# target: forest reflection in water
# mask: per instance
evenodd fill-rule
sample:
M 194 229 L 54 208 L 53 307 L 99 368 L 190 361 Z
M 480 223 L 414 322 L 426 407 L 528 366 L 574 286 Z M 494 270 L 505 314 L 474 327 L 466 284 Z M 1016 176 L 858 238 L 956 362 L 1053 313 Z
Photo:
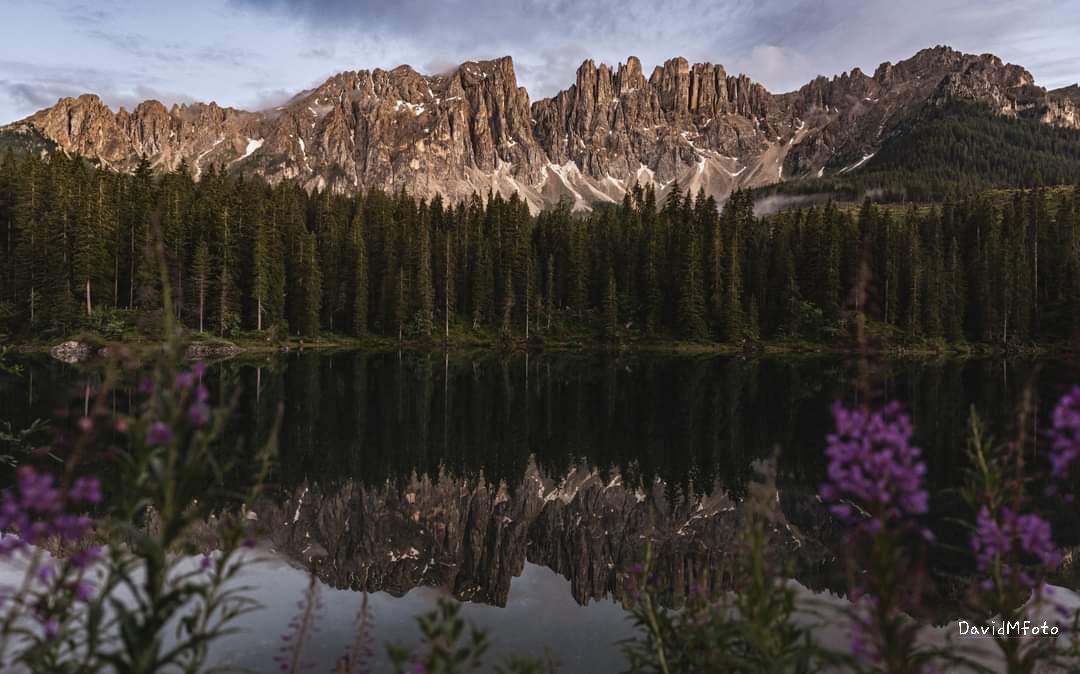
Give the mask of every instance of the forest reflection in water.
M 823 450 L 833 400 L 854 398 L 855 365 L 837 357 L 763 358 L 631 355 L 597 356 L 559 354 L 446 356 L 440 353 L 305 353 L 226 361 L 211 367 L 206 379 L 217 401 L 237 401 L 228 429 L 229 444 L 249 449 L 264 441 L 281 406 L 280 449 L 263 503 L 251 504 L 277 553 L 313 569 L 331 587 L 404 595 L 416 587 L 441 587 L 460 599 L 506 606 L 512 582 L 530 562 L 567 578 L 571 595 L 581 605 L 604 597 L 621 601 L 628 570 L 654 546 L 658 576 L 674 604 L 693 583 L 723 584 L 724 556 L 739 525 L 739 504 L 757 467 L 772 466 L 785 527 L 774 543 L 792 553 L 801 580 L 811 586 L 829 586 L 837 581 L 838 530 L 815 496 L 825 470 Z M 878 362 L 871 376 L 876 397 L 902 400 L 916 423 L 916 441 L 924 449 L 936 511 L 947 512 L 963 466 L 968 414 L 973 405 L 998 431 L 1008 431 L 1022 393 L 1029 384 L 1041 414 L 1031 417 L 1034 426 L 1068 385 L 1080 380 L 1076 368 L 1063 362 L 972 360 Z M 17 428 L 66 406 L 75 412 L 100 373 L 32 359 L 21 377 L 0 379 L 1 414 Z M 244 463 L 229 477 L 237 486 L 252 479 L 251 463 Z M 128 391 L 120 387 L 114 403 L 123 409 Z

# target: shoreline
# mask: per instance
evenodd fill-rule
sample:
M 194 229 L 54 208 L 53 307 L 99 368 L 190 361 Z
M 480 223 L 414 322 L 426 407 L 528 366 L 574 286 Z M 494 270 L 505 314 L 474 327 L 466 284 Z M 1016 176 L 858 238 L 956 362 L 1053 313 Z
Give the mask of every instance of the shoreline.
M 198 334 L 186 336 L 189 358 L 227 358 L 312 351 L 326 353 L 349 351 L 431 353 L 547 353 L 597 355 L 639 354 L 664 356 L 680 355 L 762 357 L 774 356 L 807 357 L 856 357 L 862 354 L 877 358 L 931 360 L 941 358 L 997 358 L 1072 357 L 1076 350 L 1066 343 L 1028 344 L 1007 348 L 996 344 L 927 342 L 915 344 L 876 340 L 864 349 L 857 349 L 851 341 L 824 342 L 809 340 L 765 340 L 740 343 L 646 338 L 642 337 L 610 341 L 590 336 L 502 340 L 478 336 L 401 340 L 374 336 L 361 338 L 333 334 L 309 339 L 292 337 L 285 340 L 272 340 L 254 335 L 243 335 L 232 340 Z M 12 354 L 46 354 L 61 362 L 84 363 L 108 358 L 113 350 L 128 349 L 140 357 L 156 351 L 164 342 L 147 338 L 113 340 L 83 334 L 47 341 L 9 341 L 4 345 Z

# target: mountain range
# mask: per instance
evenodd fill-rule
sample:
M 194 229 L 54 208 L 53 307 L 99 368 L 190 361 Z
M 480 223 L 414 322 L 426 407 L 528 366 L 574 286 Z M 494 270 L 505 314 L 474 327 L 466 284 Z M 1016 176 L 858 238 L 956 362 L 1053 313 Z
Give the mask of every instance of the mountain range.
M 595 203 L 618 201 L 634 183 L 653 184 L 661 195 L 672 185 L 722 198 L 737 188 L 756 187 L 805 178 L 847 175 L 864 167 L 888 139 L 907 132 L 919 118 L 953 101 L 977 102 L 1002 117 L 1026 119 L 1057 127 L 1080 129 L 1080 90 L 1076 85 L 1051 91 L 1036 85 L 1030 72 L 990 54 L 971 55 L 939 45 L 897 63 L 882 63 L 871 76 L 856 68 L 833 78 L 819 77 L 791 93 L 775 94 L 743 75 L 729 75 L 723 66 L 672 58 L 646 76 L 635 56 L 613 68 L 587 59 L 578 69 L 575 82 L 555 96 L 534 101 L 518 83 L 511 57 L 465 63 L 448 73 L 426 76 L 409 67 L 343 72 L 271 110 L 246 111 L 210 103 L 166 106 L 153 99 L 115 113 L 94 94 L 58 100 L 57 104 L 0 129 L 5 145 L 17 141 L 39 148 L 49 146 L 93 159 L 106 168 L 130 172 L 145 158 L 156 168 L 172 171 L 184 165 L 197 177 L 211 168 L 262 177 L 273 183 L 291 179 L 306 188 L 346 193 L 371 188 L 461 200 L 476 192 L 520 193 L 534 212 L 568 197 L 576 210 L 589 210 Z

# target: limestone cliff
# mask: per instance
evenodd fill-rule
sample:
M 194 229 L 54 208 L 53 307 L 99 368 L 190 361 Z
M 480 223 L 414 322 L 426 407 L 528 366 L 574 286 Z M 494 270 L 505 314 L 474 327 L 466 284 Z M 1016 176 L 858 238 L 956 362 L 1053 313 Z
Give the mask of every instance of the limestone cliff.
M 578 69 L 575 82 L 555 96 L 533 102 L 518 84 L 511 58 L 465 63 L 447 74 L 423 75 L 407 66 L 341 73 L 273 110 L 247 112 L 210 103 L 167 107 L 154 100 L 114 112 L 93 94 L 67 99 L 5 128 L 9 137 L 32 137 L 31 130 L 68 152 L 92 158 L 109 168 L 132 171 L 142 158 L 164 171 L 186 166 L 196 177 L 211 167 L 345 193 L 367 188 L 404 189 L 423 197 L 438 193 L 455 202 L 478 192 L 520 193 L 534 211 L 567 197 L 578 210 L 619 199 L 635 183 L 652 183 L 662 193 L 677 180 L 682 188 L 722 197 L 737 187 L 759 186 L 796 177 L 856 171 L 890 135 L 927 108 L 954 99 L 982 102 L 1000 114 L 1080 129 L 1080 96 L 1074 87 L 1050 91 L 1036 85 L 1030 72 L 990 55 L 971 55 L 936 46 L 897 64 L 884 63 L 870 76 L 857 69 L 830 79 L 820 77 L 793 92 L 775 95 L 745 76 L 729 74 L 723 66 L 673 58 L 646 75 L 634 56 L 616 67 L 585 61 Z

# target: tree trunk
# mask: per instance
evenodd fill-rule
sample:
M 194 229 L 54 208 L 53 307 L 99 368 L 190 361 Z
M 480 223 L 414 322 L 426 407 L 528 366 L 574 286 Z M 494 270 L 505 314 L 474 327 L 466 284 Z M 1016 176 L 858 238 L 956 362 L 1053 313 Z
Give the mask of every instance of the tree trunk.
M 891 323 L 889 313 L 890 309 L 889 302 L 889 279 L 886 274 L 885 283 L 885 310 L 883 318 L 885 323 Z
M 135 269 L 136 265 L 134 251 L 135 253 L 135 237 L 134 224 L 132 224 L 130 240 L 130 263 L 129 286 L 129 303 L 128 308 L 134 308 L 134 285 Z
M 226 318 L 226 308 L 228 303 L 227 282 L 227 273 L 224 262 L 220 279 L 219 298 L 219 336 L 223 337 L 224 333 Z
M 91 290 L 91 286 L 90 279 L 87 277 L 85 285 L 85 295 L 87 316 L 90 317 L 92 313 Z
M 177 278 L 175 288 L 173 288 L 173 295 L 175 299 L 176 314 L 176 318 L 179 323 L 182 316 L 183 298 L 183 260 L 181 236 L 177 236 L 174 242 L 174 262 L 177 272 Z M 173 211 L 179 221 L 179 196 L 177 193 L 174 197 Z
M 182 309 L 184 301 L 183 288 L 183 265 L 181 256 L 178 253 L 176 257 L 177 275 L 177 282 L 176 287 L 174 290 L 174 295 L 176 299 L 176 318 L 179 320 L 182 314 Z
M 6 243 L 5 251 L 9 256 L 13 249 L 12 242 L 13 217 L 10 217 L 7 222 Z M 7 279 L 13 301 L 17 299 L 17 292 L 15 288 L 15 272 L 14 265 L 11 265 Z

